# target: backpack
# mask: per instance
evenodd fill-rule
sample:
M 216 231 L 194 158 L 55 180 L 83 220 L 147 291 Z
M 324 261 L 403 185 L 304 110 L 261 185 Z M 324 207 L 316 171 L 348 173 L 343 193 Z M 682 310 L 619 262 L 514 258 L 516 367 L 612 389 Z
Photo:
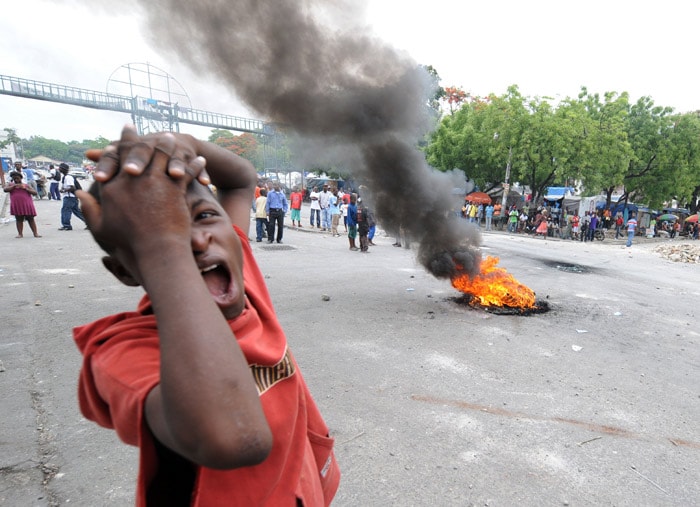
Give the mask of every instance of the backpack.
M 73 176 L 72 177 L 74 181 L 74 182 L 73 186 L 75 190 L 82 190 L 82 186 L 81 186 L 77 177 Z M 65 175 L 63 178 L 63 182 L 65 185 Z
M 53 181 L 54 180 L 60 183 L 61 179 L 61 174 L 60 170 L 56 169 L 54 169 Z

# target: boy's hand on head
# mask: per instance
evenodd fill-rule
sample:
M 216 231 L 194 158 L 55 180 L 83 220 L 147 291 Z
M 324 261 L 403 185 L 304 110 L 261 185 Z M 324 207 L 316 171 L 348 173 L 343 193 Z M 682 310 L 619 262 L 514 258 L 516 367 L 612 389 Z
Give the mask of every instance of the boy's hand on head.
M 158 170 L 179 187 L 183 196 L 189 183 L 196 179 L 205 186 L 212 182 L 217 186 L 217 198 L 233 223 L 247 232 L 250 221 L 249 213 L 250 205 L 257 179 L 254 166 L 248 161 L 212 143 L 198 141 L 190 135 L 167 133 L 160 133 L 139 137 L 132 126 L 128 126 L 123 129 L 120 140 L 113 143 L 102 150 L 90 150 L 86 153 L 91 159 L 99 161 L 93 177 L 103 192 L 110 188 L 122 173 L 136 178 L 146 174 L 148 168 L 155 168 L 153 161 L 158 153 L 166 155 L 166 163 L 158 166 Z M 98 207 L 93 206 L 98 217 L 101 213 Z
M 126 152 L 134 159 L 143 160 L 144 153 L 148 153 L 149 160 L 136 172 L 133 166 L 118 168 L 107 182 L 96 181 L 94 185 L 99 185 L 100 203 L 85 191 L 78 195 L 83 203 L 83 211 L 90 230 L 96 240 L 122 252 L 124 256 L 138 260 L 141 255 L 159 255 L 163 248 L 190 250 L 191 232 L 191 214 L 186 199 L 187 178 L 173 179 L 168 173 L 169 164 L 176 145 L 175 137 L 163 135 L 144 143 L 139 142 L 141 138 L 128 139 L 129 148 Z M 113 158 L 107 164 L 114 164 Z
M 206 162 L 204 158 L 197 155 L 196 149 L 197 141 L 190 136 L 182 134 L 175 134 L 167 132 L 138 136 L 133 125 L 127 125 L 123 128 L 120 140 L 112 143 L 103 150 L 92 149 L 86 151 L 86 155 L 89 159 L 98 162 L 94 175 L 95 180 L 104 183 L 109 182 L 120 169 L 132 175 L 140 175 L 148 165 L 154 155 L 154 150 L 163 148 L 162 138 L 169 137 L 175 139 L 175 143 L 168 154 L 167 173 L 172 179 L 184 181 L 186 185 L 195 178 L 206 186 L 210 183 L 210 179 L 205 169 Z

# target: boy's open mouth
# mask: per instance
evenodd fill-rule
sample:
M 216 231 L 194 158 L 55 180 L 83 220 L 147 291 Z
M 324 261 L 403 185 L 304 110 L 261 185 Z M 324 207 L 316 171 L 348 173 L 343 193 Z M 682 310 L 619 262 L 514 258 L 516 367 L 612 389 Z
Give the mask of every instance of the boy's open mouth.
M 231 277 L 229 272 L 223 265 L 215 264 L 204 268 L 200 271 L 207 287 L 217 303 L 221 303 L 222 304 L 230 302 L 232 296 Z

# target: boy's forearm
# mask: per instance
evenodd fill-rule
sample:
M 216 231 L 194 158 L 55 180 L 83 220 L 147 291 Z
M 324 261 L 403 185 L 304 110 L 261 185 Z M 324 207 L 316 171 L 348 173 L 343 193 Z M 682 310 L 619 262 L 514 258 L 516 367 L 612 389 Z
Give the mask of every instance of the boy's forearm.
M 198 271 L 185 252 L 178 253 L 173 249 L 172 255 L 165 255 L 160 262 L 154 258 L 145 261 L 141 267 L 148 274 L 144 284 L 151 299 L 159 330 L 161 354 L 161 381 L 159 387 L 148 397 L 147 412 L 149 426 L 160 441 L 189 460 L 215 468 L 228 468 L 247 465 L 252 458 L 247 453 L 258 451 L 253 444 L 268 430 L 247 362 L 219 308 L 215 305 Z M 171 276 L 174 271 L 180 274 L 176 277 Z
M 200 140 L 196 140 L 198 154 L 206 158 L 207 162 L 207 171 L 213 183 L 217 188 L 217 190 L 229 191 L 234 190 L 244 190 L 248 189 L 253 192 L 257 183 L 257 174 L 253 165 L 247 160 L 231 152 L 212 143 Z
M 241 157 L 212 143 L 201 141 L 196 141 L 197 154 L 207 159 L 206 168 L 212 183 L 217 187 L 217 198 L 230 217 L 232 222 L 247 234 L 250 222 L 250 204 L 253 198 L 257 180 L 257 174 L 252 164 Z

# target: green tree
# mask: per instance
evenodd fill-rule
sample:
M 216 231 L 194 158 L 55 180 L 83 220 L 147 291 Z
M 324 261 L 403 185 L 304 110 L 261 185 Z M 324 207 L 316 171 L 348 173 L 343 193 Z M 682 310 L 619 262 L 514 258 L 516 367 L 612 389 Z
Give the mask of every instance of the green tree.
M 72 141 L 67 143 L 56 139 L 48 139 L 41 136 L 33 136 L 23 141 L 27 159 L 39 156 L 45 156 L 57 161 L 64 161 L 72 165 L 82 165 L 84 161 L 84 155 L 86 150 L 91 149 L 101 149 L 107 146 L 111 141 L 101 136 L 91 140 L 87 139 L 82 141 Z
M 492 96 L 487 99 L 471 98 L 473 106 L 479 118 L 477 140 L 482 146 L 474 152 L 479 156 L 474 158 L 476 163 L 474 167 L 475 175 L 474 179 L 482 190 L 488 192 L 502 186 L 505 181 L 507 166 L 511 165 L 511 172 L 508 181 L 508 185 L 521 179 L 522 175 L 520 170 L 523 166 L 521 146 L 524 130 L 527 126 L 529 115 L 525 99 L 520 92 L 517 86 L 511 85 L 503 96 Z
M 527 123 L 515 148 L 515 156 L 519 163 L 514 166 L 516 179 L 529 186 L 533 201 L 537 202 L 545 193 L 546 187 L 554 185 L 559 182 L 564 168 L 568 162 L 569 143 L 571 139 L 567 126 L 558 119 L 552 106 L 547 100 L 535 99 L 528 104 L 530 113 L 527 117 Z
M 101 136 L 93 140 L 86 139 L 80 142 L 76 141 L 72 141 L 68 143 L 68 157 L 67 161 L 76 165 L 82 165 L 85 160 L 85 152 L 89 149 L 102 149 L 108 145 L 111 141 Z
M 584 86 L 579 96 L 579 100 L 571 106 L 579 111 L 584 110 L 580 117 L 580 124 L 583 130 L 578 133 L 581 138 L 581 153 L 572 166 L 574 178 L 582 182 L 587 194 L 592 195 L 602 192 L 606 193 L 607 206 L 610 206 L 613 192 L 622 185 L 632 156 L 632 149 L 628 141 L 625 126 L 629 109 L 628 93 L 605 92 L 602 102 L 599 94 L 589 94 Z
M 40 136 L 33 136 L 23 142 L 27 154 L 27 158 L 31 158 L 39 156 L 45 156 L 57 161 L 76 162 L 71 160 L 69 147 L 67 143 L 54 139 L 50 139 Z M 77 163 L 82 162 L 82 154 L 78 159 Z
M 476 114 L 471 106 L 466 105 L 452 115 L 443 118 L 437 129 L 432 133 L 430 141 L 425 150 L 428 163 L 439 170 L 445 171 L 456 169 L 462 170 L 467 178 L 477 176 L 473 162 L 476 155 L 471 152 L 478 147 L 476 139 L 475 125 L 476 121 L 474 117 Z
M 17 156 L 22 160 L 26 155 L 22 152 L 23 148 L 23 144 L 21 138 L 16 134 L 16 129 L 10 128 L 4 128 L 3 130 L 7 133 L 5 141 L 0 141 L 0 149 L 3 149 L 10 145 L 14 145 Z
M 673 123 L 667 139 L 660 169 L 661 185 L 653 185 L 651 189 L 645 189 L 645 194 L 652 196 L 654 191 L 658 189 L 659 193 L 659 200 L 667 201 L 674 197 L 681 206 L 695 206 L 693 210 L 697 209 L 697 193 L 700 186 L 700 119 L 695 112 L 673 116 Z
M 656 106 L 650 97 L 642 97 L 630 109 L 626 129 L 633 153 L 624 181 L 626 195 L 622 196 L 634 202 L 643 202 L 652 207 L 658 207 L 671 196 L 675 193 L 674 170 L 671 166 L 673 129 L 674 123 L 673 108 Z
M 99 136 L 92 140 L 84 140 L 83 142 L 88 149 L 102 149 L 108 145 L 109 145 L 111 141 L 103 136 Z
M 674 114 L 672 108 L 656 106 L 648 96 L 630 106 L 628 93 L 607 92 L 603 95 L 591 94 L 584 86 L 576 99 L 567 98 L 554 106 L 545 98 L 524 98 L 514 84 L 504 95 L 480 99 L 471 97 L 450 115 L 443 118 L 424 149 L 428 164 L 443 171 L 460 169 L 483 190 L 487 192 L 501 185 L 507 160 L 511 162 L 511 181 L 528 185 L 535 201 L 543 195 L 547 186 L 581 184 L 586 195 L 593 195 L 604 191 L 609 206 L 613 193 L 625 188 L 621 199 L 658 207 L 674 198 L 695 211 L 700 194 L 700 117 L 699 113 Z
M 440 114 L 440 101 L 446 96 L 445 90 L 440 85 L 440 77 L 436 69 L 431 65 L 424 65 L 423 67 L 430 76 L 432 81 L 432 84 L 434 88 L 434 92 L 429 101 L 428 105 L 432 110 L 436 118 L 439 118 Z
M 472 96 L 454 113 L 443 118 L 440 124 L 431 137 L 429 145 L 425 149 L 426 157 L 429 164 L 442 171 L 458 169 L 464 172 L 467 179 L 472 180 L 483 190 L 487 192 L 500 185 L 504 177 L 504 170 L 512 147 L 519 137 L 522 118 L 525 114 L 522 97 L 516 87 L 512 87 L 507 94 L 501 97 L 491 97 L 484 99 Z

